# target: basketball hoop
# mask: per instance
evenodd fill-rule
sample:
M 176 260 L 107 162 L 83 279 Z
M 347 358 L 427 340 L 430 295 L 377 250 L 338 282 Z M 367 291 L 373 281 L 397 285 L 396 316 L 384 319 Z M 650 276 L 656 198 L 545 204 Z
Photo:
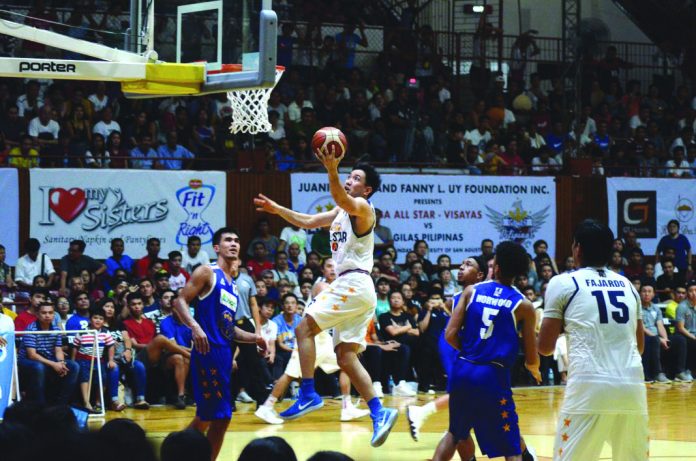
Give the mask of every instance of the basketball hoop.
M 229 130 L 233 133 L 247 133 L 251 134 L 271 132 L 272 127 L 268 119 L 268 103 L 273 87 L 265 88 L 242 88 L 226 92 L 232 109 L 232 123 Z M 282 76 L 285 69 L 283 66 L 276 66 L 276 74 L 275 83 L 276 85 Z M 236 71 L 241 70 L 241 66 L 232 64 L 234 65 L 223 65 L 223 72 L 228 71 Z

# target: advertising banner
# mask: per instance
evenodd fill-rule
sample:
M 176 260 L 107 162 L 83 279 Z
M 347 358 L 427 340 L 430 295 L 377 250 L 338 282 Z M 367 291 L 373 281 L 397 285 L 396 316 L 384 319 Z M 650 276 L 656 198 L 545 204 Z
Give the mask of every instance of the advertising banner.
M 670 220 L 677 220 L 681 226 L 679 232 L 688 238 L 692 246 L 696 245 L 696 219 L 694 219 L 694 205 L 696 201 L 696 180 L 681 179 L 629 178 L 607 178 L 607 184 L 609 225 L 617 236 L 622 236 L 627 231 L 631 230 L 636 232 L 643 251 L 646 255 L 654 255 L 660 239 L 667 234 L 667 225 Z
M 0 225 L 0 242 L 6 249 L 6 258 L 5 262 L 11 266 L 14 266 L 19 256 L 19 191 L 17 170 L 13 168 L 4 168 L 0 170 L 0 191 L 2 191 L 2 225 Z
M 30 175 L 31 187 L 30 234 L 41 242 L 42 250 L 55 259 L 66 254 L 69 242 L 74 239 L 84 240 L 87 245 L 86 254 L 95 258 L 111 257 L 110 240 L 118 236 L 124 240 L 127 254 L 134 258 L 144 256 L 147 238 L 158 237 L 161 242 L 161 256 L 166 257 L 167 252 L 184 247 L 189 236 L 198 235 L 209 255 L 214 254 L 210 246 L 214 231 L 226 223 L 226 176 L 224 172 L 168 171 L 150 171 L 62 169 L 32 169 Z
M 555 249 L 555 202 L 556 192 L 555 183 L 551 177 L 490 177 L 382 174 L 382 188 L 369 200 L 384 213 L 380 225 L 390 228 L 398 254 L 398 262 L 402 262 L 417 240 L 425 240 L 429 246 L 429 259 L 434 263 L 440 254 L 449 254 L 453 264 L 458 264 L 467 256 L 480 254 L 481 239 L 490 238 L 496 243 L 506 240 L 518 241 L 531 253 L 533 242 L 538 239 L 546 240 L 550 249 Z M 329 210 L 335 206 L 329 190 L 326 174 L 314 173 L 292 174 L 291 180 L 293 209 L 306 213 L 315 213 Z

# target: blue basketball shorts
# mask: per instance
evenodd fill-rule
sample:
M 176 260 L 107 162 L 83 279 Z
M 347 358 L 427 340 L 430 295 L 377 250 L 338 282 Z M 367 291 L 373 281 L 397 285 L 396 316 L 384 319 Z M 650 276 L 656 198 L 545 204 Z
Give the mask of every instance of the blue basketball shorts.
M 457 441 L 468 438 L 470 430 L 474 429 L 479 447 L 484 454 L 491 458 L 520 455 L 521 453 L 518 417 L 512 395 L 509 370 L 492 364 L 475 364 L 458 357 L 452 367 L 452 375 L 449 381 L 450 387 L 450 423 L 449 430 Z
M 452 373 L 452 367 L 457 358 L 459 351 L 451 346 L 446 340 L 443 332 L 439 337 L 438 344 L 438 348 L 442 365 L 445 372 L 447 376 L 447 391 L 450 392 L 450 384 Z
M 191 375 L 194 398 L 196 405 L 196 415 L 203 421 L 208 421 L 222 419 L 230 419 L 232 415 L 232 404 L 230 388 L 233 356 L 231 348 L 211 345 L 209 353 L 202 355 L 194 348 L 191 353 Z

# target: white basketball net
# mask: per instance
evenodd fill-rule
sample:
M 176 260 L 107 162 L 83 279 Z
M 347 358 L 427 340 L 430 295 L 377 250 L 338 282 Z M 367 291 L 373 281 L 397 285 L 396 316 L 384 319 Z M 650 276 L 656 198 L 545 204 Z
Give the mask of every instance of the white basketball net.
M 228 99 L 230 102 L 232 110 L 232 123 L 230 127 L 230 131 L 235 134 L 240 132 L 252 134 L 269 132 L 273 129 L 268 119 L 268 102 L 272 91 L 274 87 L 264 88 L 238 89 L 227 92 Z M 275 82 L 278 83 L 285 69 L 276 69 L 276 75 Z

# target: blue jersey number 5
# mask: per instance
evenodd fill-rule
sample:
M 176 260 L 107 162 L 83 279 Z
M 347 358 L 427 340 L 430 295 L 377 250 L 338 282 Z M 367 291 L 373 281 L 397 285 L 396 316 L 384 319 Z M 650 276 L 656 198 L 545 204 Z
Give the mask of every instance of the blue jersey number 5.
M 623 324 L 627 323 L 629 319 L 629 310 L 626 304 L 619 300 L 619 298 L 624 296 L 624 292 L 619 290 L 611 290 L 606 292 L 601 290 L 590 292 L 596 299 L 598 304 L 599 314 L 601 324 L 608 324 L 608 313 L 607 304 L 605 300 L 605 292 L 608 296 L 612 309 L 611 316 L 616 323 Z

